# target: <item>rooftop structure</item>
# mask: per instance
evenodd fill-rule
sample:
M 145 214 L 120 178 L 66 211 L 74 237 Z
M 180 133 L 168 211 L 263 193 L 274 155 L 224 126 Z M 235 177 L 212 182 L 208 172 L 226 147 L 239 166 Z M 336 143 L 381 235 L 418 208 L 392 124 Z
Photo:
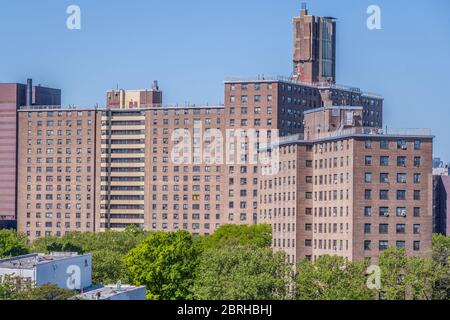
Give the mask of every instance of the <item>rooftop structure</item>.
M 81 300 L 146 300 L 146 290 L 145 286 L 135 286 L 118 284 L 116 285 L 109 285 L 102 287 L 90 289 L 87 291 L 75 296 L 74 299 Z
M 78 290 L 92 286 L 91 278 L 92 258 L 90 254 L 79 255 L 76 253 L 56 253 L 44 254 L 39 253 L 26 255 L 10 258 L 0 260 L 0 276 L 8 275 L 22 277 L 31 281 L 32 285 L 39 286 L 51 283 L 63 288 L 71 290 Z

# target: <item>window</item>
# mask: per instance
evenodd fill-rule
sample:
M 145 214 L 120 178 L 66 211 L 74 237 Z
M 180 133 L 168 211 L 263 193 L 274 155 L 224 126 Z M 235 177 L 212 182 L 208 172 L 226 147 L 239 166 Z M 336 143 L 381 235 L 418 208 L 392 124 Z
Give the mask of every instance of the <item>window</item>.
M 413 197 L 414 200 L 420 200 L 421 198 L 421 191 L 419 190 L 414 190 Z
M 406 207 L 397 207 L 396 210 L 396 216 L 399 217 L 406 217 Z
M 421 165 L 421 157 L 417 156 L 415 157 L 414 158 L 414 166 L 416 167 L 420 167 Z
M 372 173 L 365 173 L 365 182 L 368 183 L 372 182 Z
M 371 149 L 372 147 L 372 141 L 370 140 L 366 140 L 365 143 L 365 148 L 367 149 Z
M 387 173 L 380 173 L 380 182 L 383 183 L 388 183 L 389 181 L 389 174 Z
M 370 234 L 371 232 L 371 224 L 365 224 L 364 227 L 364 233 L 366 234 Z
M 421 225 L 419 224 L 414 224 L 413 227 L 413 233 L 416 234 L 420 234 L 421 229 Z
M 421 215 L 421 208 L 419 207 L 415 207 L 414 210 L 414 217 L 420 217 Z
M 379 227 L 379 233 L 382 234 L 388 234 L 388 228 L 389 230 L 388 226 L 390 225 L 386 224 L 380 224 Z
M 419 251 L 420 249 L 420 241 L 414 241 L 413 244 L 413 250 L 415 251 Z
M 389 198 L 389 190 L 380 190 L 379 195 L 380 200 L 388 200 Z
M 403 139 L 401 139 L 397 141 L 397 149 L 403 150 L 407 150 L 407 145 L 405 140 Z
M 401 249 L 405 249 L 406 245 L 405 241 L 396 241 L 396 248 Z
M 379 242 L 379 250 L 382 251 L 388 249 L 388 241 L 386 240 L 382 240 L 380 241 Z
M 367 217 L 371 217 L 372 215 L 372 207 L 365 207 L 364 210 L 364 216 Z
M 421 148 L 421 140 L 415 140 L 414 143 L 414 149 L 416 150 L 420 150 Z
M 389 217 L 389 208 L 387 207 L 380 207 L 379 210 L 379 216 L 382 217 Z
M 406 190 L 397 190 L 397 200 L 406 200 Z
M 413 182 L 416 183 L 420 183 L 421 181 L 421 174 L 419 173 L 414 173 L 413 178 Z
M 388 166 L 389 164 L 389 157 L 387 156 L 381 156 L 380 159 L 380 166 Z
M 398 173 L 397 176 L 397 183 L 406 183 L 406 174 L 404 173 Z
M 366 156 L 365 159 L 365 165 L 368 166 L 372 165 L 372 156 Z
M 364 243 L 364 250 L 367 251 L 371 250 L 371 241 L 369 240 L 365 240 Z
M 367 200 L 371 200 L 372 196 L 372 191 L 370 189 L 366 189 L 365 192 L 365 199 Z
M 381 140 L 380 143 L 380 149 L 389 149 L 389 141 L 385 140 Z
M 397 166 L 404 167 L 406 167 L 406 157 L 402 156 L 398 156 L 400 157 L 397 157 Z
M 406 230 L 406 225 L 404 224 L 397 224 L 396 227 L 396 233 L 399 234 L 404 234 Z

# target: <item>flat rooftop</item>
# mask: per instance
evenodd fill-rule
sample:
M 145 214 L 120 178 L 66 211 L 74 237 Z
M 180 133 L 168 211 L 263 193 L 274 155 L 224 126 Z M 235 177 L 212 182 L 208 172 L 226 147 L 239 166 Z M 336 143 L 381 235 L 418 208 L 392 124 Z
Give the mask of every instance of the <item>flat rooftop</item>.
M 148 106 L 136 108 L 109 108 L 97 106 L 90 107 L 72 106 L 48 105 L 21 106 L 17 112 L 36 112 L 59 111 L 67 112 L 74 111 L 94 111 L 98 110 L 101 111 L 105 111 L 109 110 L 115 112 L 124 112 L 152 110 L 172 110 L 195 109 L 223 109 L 226 107 L 223 105 L 196 105 L 194 104 L 190 105 L 168 105 L 164 106 L 156 105 L 152 107 Z
M 103 287 L 97 288 L 93 288 L 93 289 L 77 295 L 74 297 L 75 299 L 90 300 L 102 300 L 124 293 L 132 292 L 136 290 L 142 290 L 146 286 L 140 286 L 138 287 L 130 285 L 108 285 Z
M 355 93 L 359 93 L 363 96 L 372 98 L 377 99 L 384 99 L 381 95 L 377 93 L 362 91 L 360 88 L 339 84 L 323 82 L 317 83 L 308 82 L 304 82 L 299 80 L 295 80 L 288 77 L 282 76 L 271 76 L 259 75 L 261 76 L 247 78 L 241 77 L 228 77 L 223 83 L 255 83 L 268 82 L 266 83 L 275 82 L 280 82 L 303 86 L 320 89 L 333 89 Z
M 86 256 L 77 254 L 79 253 L 68 252 L 60 253 L 56 252 L 49 254 L 44 254 L 40 253 L 24 255 L 12 258 L 0 259 L 0 268 L 9 269 L 32 269 L 38 265 L 41 264 L 67 259 L 80 256 Z

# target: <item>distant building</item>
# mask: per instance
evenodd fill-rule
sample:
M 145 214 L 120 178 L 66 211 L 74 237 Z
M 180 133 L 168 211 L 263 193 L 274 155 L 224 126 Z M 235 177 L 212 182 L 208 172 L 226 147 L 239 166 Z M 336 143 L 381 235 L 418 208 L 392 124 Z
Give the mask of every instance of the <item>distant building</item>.
M 75 296 L 74 299 L 85 300 L 146 300 L 146 290 L 145 286 L 139 286 L 139 287 L 128 285 L 110 285 L 98 288 L 93 289 Z
M 122 89 L 107 91 L 107 108 L 114 109 L 128 109 L 150 107 L 156 107 L 162 105 L 162 92 L 159 88 L 158 82 L 154 81 L 152 88 L 149 90 L 126 90 Z
M 17 224 L 16 220 L 14 220 L 3 218 L 5 219 L 0 219 L 0 230 L 16 230 L 17 228 Z
M 434 195 L 433 200 L 433 232 L 436 233 L 442 234 L 446 236 L 450 236 L 450 219 L 449 215 L 450 197 L 450 176 L 446 175 L 433 176 Z
M 38 287 L 47 284 L 54 284 L 61 288 L 71 290 L 81 290 L 92 286 L 92 258 L 90 254 L 79 255 L 75 253 L 54 253 L 50 254 L 31 254 L 10 258 L 0 260 L 0 277 L 7 275 L 21 277 L 31 281 L 32 284 Z
M 17 210 L 16 206 L 17 198 L 17 164 L 18 158 L 17 154 L 18 126 L 18 118 L 17 111 L 20 106 L 44 105 L 57 105 L 61 104 L 61 91 L 57 89 L 48 88 L 40 86 L 33 86 L 32 80 L 28 79 L 27 84 L 11 83 L 0 83 L 0 185 L 0 230 L 5 226 L 8 228 L 15 225 Z

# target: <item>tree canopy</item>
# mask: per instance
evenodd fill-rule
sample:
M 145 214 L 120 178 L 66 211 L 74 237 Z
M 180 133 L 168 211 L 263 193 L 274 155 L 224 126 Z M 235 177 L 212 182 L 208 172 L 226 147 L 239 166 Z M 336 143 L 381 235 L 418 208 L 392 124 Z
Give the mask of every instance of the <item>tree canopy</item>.
M 326 255 L 319 257 L 315 262 L 304 259 L 297 264 L 296 287 L 296 297 L 300 300 L 369 300 L 374 298 L 374 292 L 367 287 L 365 272 L 368 266 L 367 262 L 351 262 L 339 256 L 331 256 Z
M 136 285 L 145 285 L 147 288 L 147 298 L 153 300 L 183 300 L 192 298 L 192 287 L 198 262 L 200 251 L 198 247 L 195 243 L 191 234 L 185 231 L 179 231 L 177 232 L 157 232 L 149 234 L 138 246 L 130 251 L 123 260 L 127 269 L 127 274 L 132 283 Z
M 291 266 L 286 262 L 285 254 L 281 252 L 274 254 L 270 248 L 247 245 L 245 246 L 226 246 L 215 249 L 206 250 L 201 257 L 193 290 L 195 299 L 208 300 L 215 300 L 219 299 L 232 300 L 265 300 L 286 299 L 288 295 L 289 278 L 292 270 Z
M 0 258 L 4 258 L 17 256 L 22 255 L 29 253 L 29 249 L 27 245 L 27 239 L 25 235 L 16 232 L 11 230 L 0 230 Z

